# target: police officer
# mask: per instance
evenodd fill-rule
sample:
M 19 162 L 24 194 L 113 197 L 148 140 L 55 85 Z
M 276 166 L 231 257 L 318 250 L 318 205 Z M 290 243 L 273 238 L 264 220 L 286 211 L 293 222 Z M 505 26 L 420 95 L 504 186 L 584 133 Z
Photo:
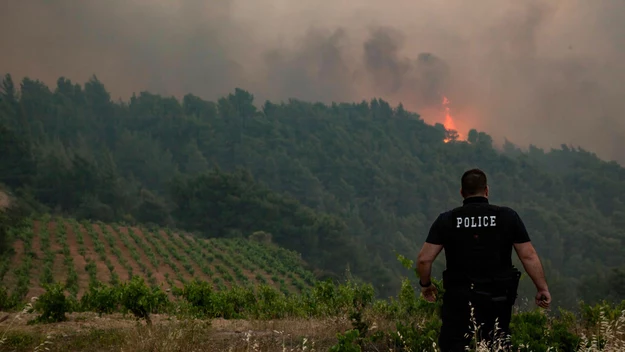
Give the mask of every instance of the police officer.
M 481 341 L 509 340 L 509 327 L 513 305 L 516 300 L 519 281 L 521 273 L 512 265 L 511 256 L 513 247 L 537 288 L 536 305 L 548 309 L 551 299 L 540 260 L 531 242 L 523 222 L 512 208 L 489 204 L 489 191 L 485 173 L 477 168 L 465 172 L 461 179 L 461 194 L 464 199 L 463 205 L 439 215 L 432 225 L 427 238 L 418 256 L 418 269 L 422 294 L 427 301 L 435 302 L 437 290 L 430 280 L 432 264 L 442 249 L 445 249 L 446 269 L 443 273 L 443 287 L 442 326 L 439 338 L 439 346 L 443 352 L 464 351 L 474 337 Z

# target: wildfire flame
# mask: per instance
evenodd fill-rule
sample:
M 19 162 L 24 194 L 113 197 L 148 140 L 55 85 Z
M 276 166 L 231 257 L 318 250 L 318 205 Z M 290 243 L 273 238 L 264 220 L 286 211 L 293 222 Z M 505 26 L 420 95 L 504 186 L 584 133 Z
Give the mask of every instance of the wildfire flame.
M 445 117 L 444 122 L 443 124 L 446 130 L 452 131 L 456 131 L 456 133 L 455 137 L 447 138 L 443 141 L 446 143 L 452 140 L 457 139 L 461 139 L 462 136 L 457 132 L 456 124 L 455 123 L 451 115 L 449 105 L 449 99 L 443 95 L 443 99 L 442 104 L 444 109 Z

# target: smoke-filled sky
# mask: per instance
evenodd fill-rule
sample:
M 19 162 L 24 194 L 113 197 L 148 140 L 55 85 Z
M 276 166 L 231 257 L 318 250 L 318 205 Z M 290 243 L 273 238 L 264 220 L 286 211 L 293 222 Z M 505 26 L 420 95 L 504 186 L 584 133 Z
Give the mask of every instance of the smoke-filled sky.
M 444 122 L 440 112 L 441 94 L 449 97 L 451 112 L 461 135 L 473 128 L 487 132 L 499 142 L 506 138 L 517 144 L 547 147 L 572 144 L 598 153 L 601 157 L 625 162 L 625 64 L 625 1 L 617 0 L 440 1 L 436 0 L 297 0 L 4 0 L 0 6 L 0 72 L 10 72 L 17 80 L 25 76 L 43 81 L 52 87 L 61 75 L 83 84 L 94 73 L 116 98 L 127 99 L 132 93 L 145 90 L 180 97 L 188 92 L 213 100 L 240 87 L 253 93 L 260 105 L 265 99 L 282 100 L 293 98 L 324 101 L 359 101 L 379 96 L 395 105 L 402 102 L 407 109 L 419 112 L 428 123 Z

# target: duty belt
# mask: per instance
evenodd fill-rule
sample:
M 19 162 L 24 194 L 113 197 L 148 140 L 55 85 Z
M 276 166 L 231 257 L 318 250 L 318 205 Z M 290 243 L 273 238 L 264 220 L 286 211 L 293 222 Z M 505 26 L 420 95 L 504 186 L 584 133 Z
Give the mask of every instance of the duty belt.
M 516 299 L 518 286 L 521 274 L 522 273 L 513 267 L 497 273 L 490 273 L 490 275 L 471 276 L 461 273 L 455 273 L 447 271 L 443 272 L 443 286 L 448 293 L 452 296 L 458 295 L 463 296 L 467 295 L 475 299 L 486 300 L 493 302 L 503 302 L 507 301 L 513 303 Z

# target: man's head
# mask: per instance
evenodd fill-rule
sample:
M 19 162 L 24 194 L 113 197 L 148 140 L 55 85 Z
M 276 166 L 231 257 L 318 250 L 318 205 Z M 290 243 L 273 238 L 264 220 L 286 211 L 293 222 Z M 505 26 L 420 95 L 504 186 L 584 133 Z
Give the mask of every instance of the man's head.
M 488 189 L 487 178 L 485 174 L 482 170 L 478 169 L 472 169 L 467 171 L 462 175 L 461 182 L 461 190 L 460 192 L 464 199 L 465 198 L 476 196 L 488 197 Z

